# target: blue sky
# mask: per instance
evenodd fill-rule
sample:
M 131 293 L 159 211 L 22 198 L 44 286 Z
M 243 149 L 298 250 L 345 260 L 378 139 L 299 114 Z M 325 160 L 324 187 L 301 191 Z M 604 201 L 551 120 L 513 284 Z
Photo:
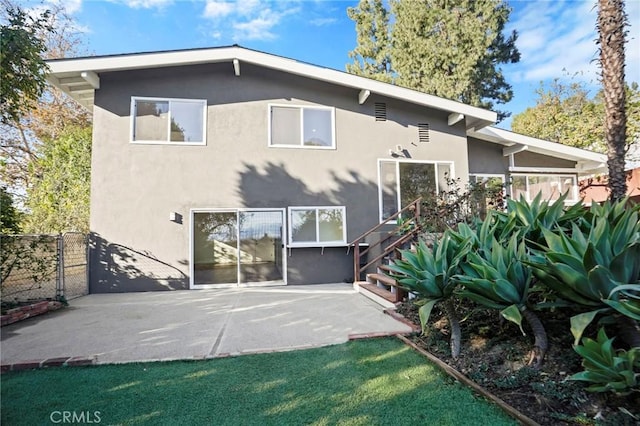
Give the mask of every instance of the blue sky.
M 63 5 L 76 22 L 84 40 L 86 53 L 98 55 L 218 46 L 234 44 L 341 70 L 350 62 L 348 53 L 356 44 L 355 25 L 346 15 L 346 8 L 357 5 L 357 1 L 295 0 L 266 1 L 262 0 L 243 0 L 232 2 L 213 0 L 201 1 L 171 0 L 44 0 L 45 5 L 54 2 Z M 517 45 L 521 53 L 521 62 L 503 66 L 503 71 L 515 94 L 514 99 L 507 105 L 498 107 L 516 114 L 535 104 L 535 91 L 540 82 L 558 78 L 569 80 L 570 76 L 588 83 L 594 90 L 598 90 L 596 57 L 597 53 L 595 26 L 596 13 L 594 1 L 575 1 L 513 0 L 508 2 L 513 9 L 507 31 L 517 30 L 519 34 Z M 640 82 L 640 0 L 627 0 L 626 6 L 630 24 L 627 49 L 627 81 Z M 499 125 L 509 129 L 510 119 Z M 39 3 L 25 1 L 24 6 L 32 6 Z

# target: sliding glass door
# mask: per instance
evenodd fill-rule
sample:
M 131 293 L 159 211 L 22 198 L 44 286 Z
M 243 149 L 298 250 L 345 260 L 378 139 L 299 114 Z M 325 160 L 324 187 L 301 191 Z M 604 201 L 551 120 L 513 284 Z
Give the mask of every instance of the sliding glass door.
M 283 235 L 284 223 L 284 209 L 246 209 L 241 210 L 219 210 L 205 211 L 197 210 L 192 212 L 192 252 L 191 256 L 192 274 L 192 288 L 225 287 L 244 285 L 285 284 L 285 275 Z

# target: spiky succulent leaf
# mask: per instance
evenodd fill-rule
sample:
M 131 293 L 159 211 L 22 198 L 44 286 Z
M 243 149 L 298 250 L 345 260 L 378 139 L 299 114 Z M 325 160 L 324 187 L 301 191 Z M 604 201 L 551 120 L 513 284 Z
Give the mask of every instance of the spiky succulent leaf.
M 523 335 L 526 335 L 522 327 L 522 316 L 520 310 L 517 305 L 513 304 L 500 311 L 500 314 L 506 319 L 518 325 Z
M 422 332 L 425 333 L 427 324 L 430 317 L 431 312 L 436 303 L 439 302 L 439 299 L 428 300 L 423 306 L 420 307 L 418 312 L 421 324 Z
M 598 309 L 595 310 L 579 314 L 571 317 L 570 320 L 571 328 L 571 332 L 574 337 L 574 345 L 578 344 L 583 333 L 587 326 L 594 320 L 598 313 L 606 311 L 606 309 Z
M 598 332 L 597 340 L 586 338 L 582 339 L 582 345 L 577 345 L 573 348 L 583 359 L 582 365 L 586 369 L 569 377 L 570 380 L 584 381 L 591 384 L 586 390 L 593 392 L 602 392 L 611 391 L 624 394 L 640 386 L 640 366 L 637 361 L 640 352 L 640 348 L 633 348 L 628 351 L 620 350 L 616 351 L 613 347 L 614 338 L 609 339 L 603 327 Z

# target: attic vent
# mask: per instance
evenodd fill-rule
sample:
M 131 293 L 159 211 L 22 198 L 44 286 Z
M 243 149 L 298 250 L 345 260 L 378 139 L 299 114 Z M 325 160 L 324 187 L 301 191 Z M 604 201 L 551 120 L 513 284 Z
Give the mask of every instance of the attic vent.
M 429 130 L 430 128 L 428 123 L 419 123 L 418 126 L 418 130 L 419 142 L 423 143 L 428 143 L 430 140 L 430 135 Z
M 386 121 L 387 119 L 386 103 L 380 102 L 375 102 L 374 108 L 375 110 L 375 120 L 378 121 Z

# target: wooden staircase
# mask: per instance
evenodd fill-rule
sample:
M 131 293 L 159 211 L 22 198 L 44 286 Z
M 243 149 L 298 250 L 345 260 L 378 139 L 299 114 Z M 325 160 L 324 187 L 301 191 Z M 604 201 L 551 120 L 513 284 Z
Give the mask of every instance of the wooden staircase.
M 421 231 L 419 218 L 421 197 L 411 203 L 401 210 L 355 239 L 351 244 L 354 248 L 354 287 L 357 291 L 386 308 L 395 308 L 396 304 L 404 300 L 407 295 L 406 291 L 399 287 L 398 282 L 387 274 L 390 270 L 389 262 L 397 257 L 400 249 L 415 240 Z M 372 241 L 368 241 L 378 230 L 380 236 Z M 399 218 L 403 219 L 401 225 L 397 223 Z

